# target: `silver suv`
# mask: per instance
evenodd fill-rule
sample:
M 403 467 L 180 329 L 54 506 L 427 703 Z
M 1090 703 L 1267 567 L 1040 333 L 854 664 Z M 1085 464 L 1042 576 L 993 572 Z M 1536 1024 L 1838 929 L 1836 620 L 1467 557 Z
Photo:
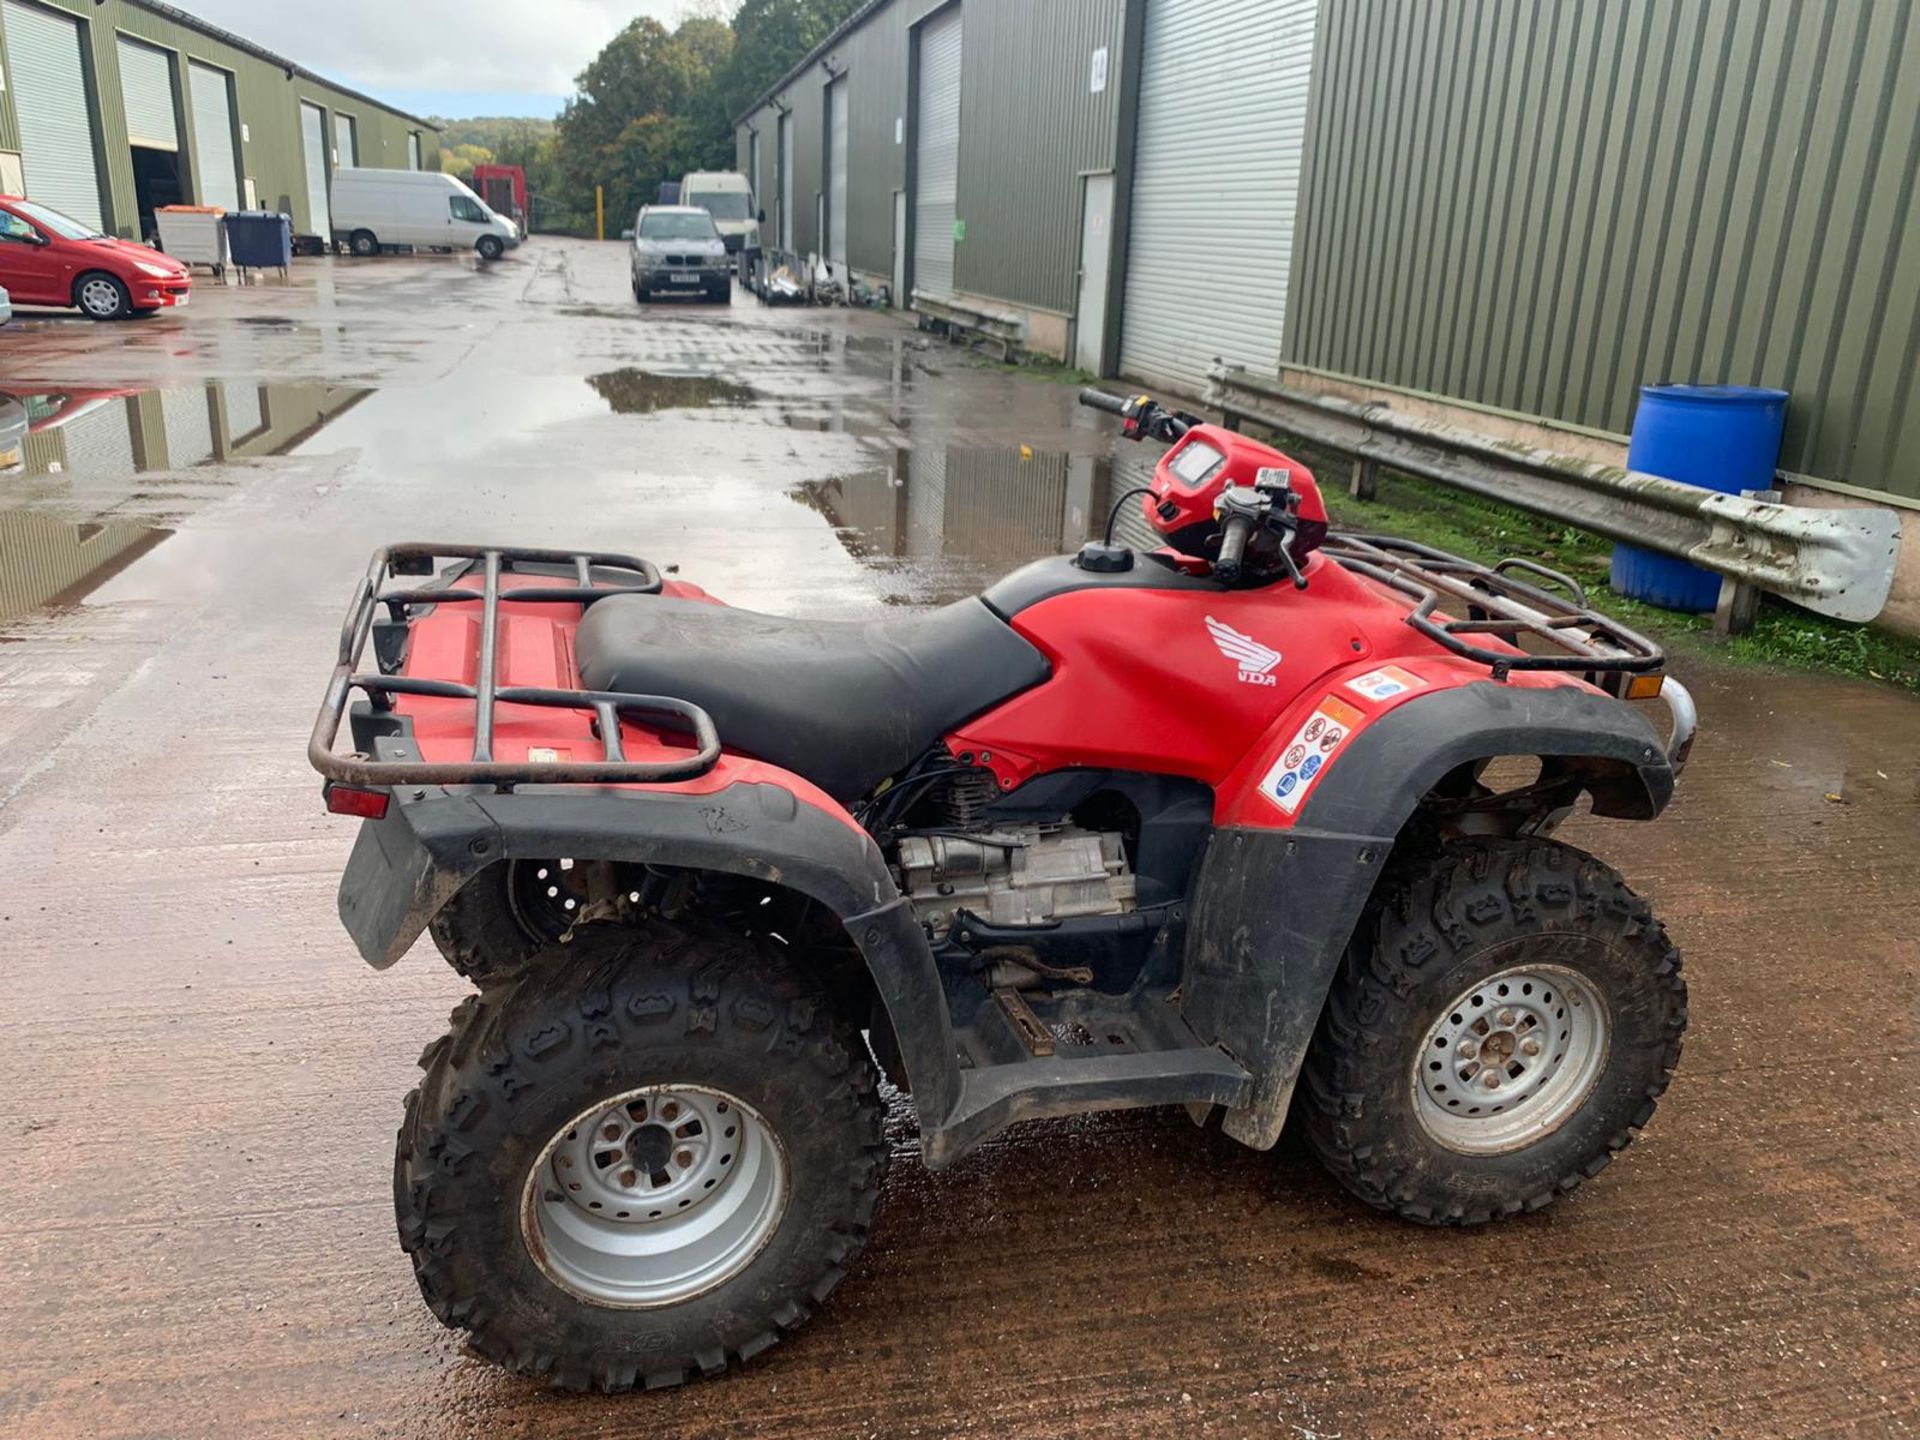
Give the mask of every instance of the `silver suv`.
M 725 302 L 730 298 L 730 269 L 725 244 L 709 212 L 699 207 L 654 205 L 638 211 L 631 247 L 632 286 L 636 300 L 644 302 L 657 293 L 701 293 L 709 300 Z

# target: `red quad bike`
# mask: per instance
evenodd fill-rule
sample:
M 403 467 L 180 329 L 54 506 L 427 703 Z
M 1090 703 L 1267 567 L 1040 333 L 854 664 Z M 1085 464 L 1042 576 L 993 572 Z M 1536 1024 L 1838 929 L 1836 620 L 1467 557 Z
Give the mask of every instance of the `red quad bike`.
M 866 1242 L 887 1163 L 881 1077 L 911 1097 L 925 1164 L 942 1168 L 1014 1121 L 1172 1104 L 1255 1149 L 1273 1146 L 1291 1109 L 1337 1179 L 1368 1204 L 1429 1225 L 1470 1225 L 1535 1209 L 1597 1174 L 1649 1119 L 1677 1061 L 1687 1012 L 1680 963 L 1659 922 L 1609 866 L 1548 837 L 1585 796 L 1600 815 L 1651 820 L 1668 802 L 1694 733 L 1693 706 L 1652 643 L 1591 610 L 1573 582 L 1521 560 L 1489 568 L 1395 539 L 1330 534 L 1314 478 L 1277 450 L 1152 402 L 1083 393 L 1138 437 L 1172 442 L 1140 504 L 1166 547 L 1144 554 L 1105 542 L 1021 568 L 975 598 L 925 613 L 821 623 L 740 611 L 624 555 L 411 543 L 379 551 L 355 594 L 310 752 L 332 811 L 364 819 L 339 892 L 341 917 L 368 963 L 389 967 L 426 931 L 478 992 L 460 1003 L 407 1102 L 394 1168 L 398 1230 L 429 1306 L 484 1356 L 566 1387 L 667 1386 L 754 1356 L 808 1319 Z M 1665 742 L 1631 700 L 1656 696 L 1672 714 Z

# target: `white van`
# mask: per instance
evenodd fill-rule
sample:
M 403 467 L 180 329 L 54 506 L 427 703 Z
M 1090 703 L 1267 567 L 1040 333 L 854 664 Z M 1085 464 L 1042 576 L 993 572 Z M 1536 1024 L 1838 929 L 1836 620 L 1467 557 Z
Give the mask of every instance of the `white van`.
M 756 206 L 751 187 L 745 176 L 737 172 L 689 172 L 680 181 L 678 204 L 707 210 L 711 214 L 742 279 L 751 275 L 761 249 L 760 226 L 766 217 Z
M 343 167 L 332 176 L 331 217 L 335 240 L 344 240 L 356 256 L 373 256 L 390 246 L 475 248 L 483 259 L 493 260 L 522 240 L 516 223 L 495 213 L 474 191 L 454 176 L 437 172 Z

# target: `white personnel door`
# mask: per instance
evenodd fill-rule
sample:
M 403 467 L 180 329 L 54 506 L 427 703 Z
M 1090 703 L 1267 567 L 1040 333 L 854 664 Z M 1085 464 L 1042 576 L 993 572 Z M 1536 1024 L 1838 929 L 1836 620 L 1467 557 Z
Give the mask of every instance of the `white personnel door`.
M 955 6 L 921 26 L 918 62 L 918 107 L 915 154 L 914 292 L 936 299 L 950 299 L 954 292 L 954 263 L 960 123 L 962 38 L 961 9 Z
M 1075 365 L 1091 373 L 1100 374 L 1110 285 L 1112 221 L 1115 189 L 1112 173 L 1089 175 L 1084 182 L 1079 284 L 1075 318 Z
M 1124 301 L 1121 370 L 1127 376 L 1192 394 L 1205 390 L 1207 370 L 1217 357 L 1271 374 L 1277 367 L 1282 341 L 1318 0 L 1152 0 L 1146 12 Z
M 324 113 L 320 108 L 303 102 L 301 106 L 302 144 L 311 232 L 325 242 L 331 242 L 332 231 L 328 195 L 328 151 Z
M 104 230 L 100 177 L 91 117 L 95 108 L 89 101 L 82 58 L 81 24 L 63 15 L 14 0 L 4 0 L 4 16 L 14 104 L 22 151 L 26 195 L 97 229 Z

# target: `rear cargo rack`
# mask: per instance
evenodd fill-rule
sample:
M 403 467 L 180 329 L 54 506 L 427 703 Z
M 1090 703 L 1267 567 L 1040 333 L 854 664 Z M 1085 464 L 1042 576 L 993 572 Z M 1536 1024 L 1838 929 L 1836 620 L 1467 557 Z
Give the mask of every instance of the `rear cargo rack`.
M 1489 667 L 1497 681 L 1518 670 L 1582 672 L 1606 689 L 1620 691 L 1627 675 L 1659 671 L 1666 655 L 1656 643 L 1590 607 L 1583 588 L 1570 577 L 1528 560 L 1509 557 L 1491 568 L 1403 538 L 1331 534 L 1321 549 L 1344 568 L 1387 586 L 1415 601 L 1406 623 L 1450 652 Z M 1517 577 L 1521 571 L 1556 585 L 1564 594 L 1552 593 Z M 1528 640 L 1551 648 L 1549 653 L 1514 653 Z M 1485 635 L 1514 648 L 1494 650 L 1469 638 Z M 1464 618 L 1448 619 L 1442 608 Z
M 377 549 L 355 591 L 340 633 L 339 653 L 309 744 L 309 762 L 327 781 L 362 786 L 484 784 L 504 789 L 527 783 L 633 783 L 684 780 L 708 773 L 722 753 L 714 722 L 704 709 L 684 699 L 577 689 L 497 685 L 496 663 L 500 601 L 590 605 L 613 594 L 659 594 L 663 583 L 656 567 L 635 557 L 579 551 L 413 543 Z M 474 708 L 474 745 L 470 762 L 440 763 L 335 753 L 334 746 L 354 692 L 363 693 L 374 712 L 390 712 L 399 695 L 472 701 Z M 390 674 L 401 658 L 376 642 L 378 671 L 361 670 L 362 657 L 383 608 L 395 625 L 405 626 L 416 608 L 468 603 L 482 606 L 476 684 Z M 496 707 L 499 703 L 592 712 L 604 755 L 597 761 L 499 761 L 492 757 Z M 620 726 L 622 713 L 671 719 L 670 729 L 691 731 L 695 753 L 664 760 L 635 761 L 625 758 Z M 395 577 L 432 576 L 439 560 L 465 561 L 426 586 L 386 589 Z M 501 589 L 502 574 L 550 576 L 564 583 Z M 479 589 L 455 584 L 478 571 L 483 581 Z

